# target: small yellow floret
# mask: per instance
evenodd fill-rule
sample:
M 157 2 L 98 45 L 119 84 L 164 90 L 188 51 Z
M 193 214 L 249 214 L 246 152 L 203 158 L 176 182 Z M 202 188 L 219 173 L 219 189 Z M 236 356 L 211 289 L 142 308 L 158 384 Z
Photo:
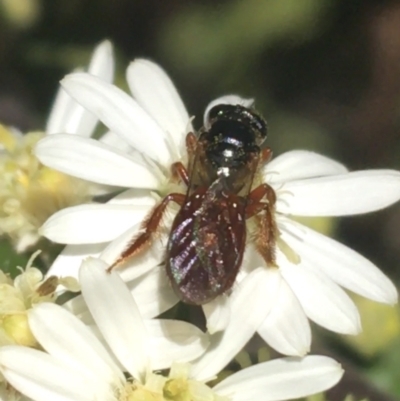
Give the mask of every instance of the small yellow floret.
M 2 272 L 0 274 L 0 346 L 5 345 L 16 344 L 31 347 L 37 346 L 37 343 L 29 327 L 27 312 L 36 305 L 43 302 L 54 302 L 56 299 L 55 291 L 61 280 L 54 277 L 44 278 L 42 273 L 31 265 L 38 252 L 36 252 L 29 261 L 26 268 L 14 281 Z M 75 279 L 70 278 L 61 283 L 69 282 L 73 289 L 79 288 Z
M 90 201 L 90 184 L 85 181 L 66 175 L 42 165 L 33 153 L 34 146 L 45 134 L 40 132 L 32 132 L 25 135 L 10 130 L 0 125 L 0 174 L 2 178 L 0 182 L 0 235 L 8 235 L 13 242 L 18 252 L 24 251 L 30 246 L 34 245 L 39 239 L 39 229 L 50 216 L 61 209 Z
M 118 401 L 165 401 L 160 391 L 156 392 L 139 383 L 135 382 L 127 382 L 122 390 L 117 395 Z
M 175 401 L 191 401 L 191 395 L 189 389 L 189 384 L 187 379 L 183 378 L 178 378 L 174 379 L 171 379 L 167 381 L 164 387 L 164 391 L 163 391 L 165 399 Z
M 37 343 L 29 327 L 27 314 L 25 313 L 18 314 L 6 315 L 3 319 L 2 323 L 2 327 L 6 334 L 12 339 L 15 344 L 22 345 L 30 347 L 36 347 Z

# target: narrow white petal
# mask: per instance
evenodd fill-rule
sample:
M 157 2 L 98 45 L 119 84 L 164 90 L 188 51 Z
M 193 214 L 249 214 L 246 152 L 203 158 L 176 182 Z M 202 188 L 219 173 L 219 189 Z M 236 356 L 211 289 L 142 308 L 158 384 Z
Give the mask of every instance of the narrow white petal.
M 133 147 L 163 165 L 169 165 L 171 162 L 168 150 L 165 141 L 165 134 L 153 119 L 138 105 L 136 101 L 120 89 L 97 78 L 88 74 L 79 73 L 67 76 L 61 83 L 66 91 L 84 107 L 95 115 L 112 131 L 119 135 Z
M 174 141 L 175 148 L 181 148 L 186 132 L 193 131 L 187 111 L 176 89 L 168 75 L 156 64 L 148 60 L 141 59 L 137 59 L 130 64 L 127 70 L 127 80 L 131 91 L 134 97 L 138 102 L 154 119 L 164 130 L 170 134 Z
M 91 380 L 85 375 L 68 368 L 61 362 L 56 360 L 46 353 L 25 347 L 15 346 L 5 346 L 0 348 L 0 365 L 3 373 L 7 381 L 15 388 L 27 396 L 36 401 L 52 401 L 56 400 L 65 401 L 92 401 L 96 395 L 98 383 Z
M 156 266 L 150 271 L 138 278 L 127 283 L 130 290 L 133 295 L 143 318 L 152 318 L 159 315 L 174 306 L 179 301 L 175 294 L 165 273 L 165 265 L 160 266 Z
M 79 320 L 73 315 L 61 307 L 50 303 L 43 303 L 33 308 L 29 313 L 29 325 L 35 337 L 47 352 L 71 368 L 71 370 L 85 374 L 89 376 L 93 375 L 93 380 L 97 379 L 104 381 L 108 381 L 115 376 L 122 380 L 123 376 L 106 351 L 90 330 Z
M 74 108 L 78 106 L 80 107 L 65 91 L 61 86 L 56 95 L 46 126 L 46 134 L 48 135 L 52 134 L 67 133 L 73 134 L 76 132 L 68 132 L 66 129 L 66 125 L 68 121 L 69 117 L 72 113 Z
M 46 130 L 47 134 L 67 133 L 85 136 L 91 136 L 98 121 L 96 116 L 87 111 L 67 94 L 64 89 L 60 88 L 57 95 L 48 120 Z M 112 82 L 114 73 L 114 63 L 112 51 L 112 44 L 108 41 L 104 41 L 95 48 L 88 70 L 90 74 L 97 76 L 107 82 Z
M 39 160 L 45 165 L 70 175 L 97 183 L 125 187 L 158 189 L 160 183 L 161 177 L 151 170 L 140 160 L 119 150 L 93 139 L 84 137 L 65 134 L 58 134 L 49 136 L 42 139 L 37 145 L 35 149 L 35 153 Z
M 129 205 L 133 206 L 142 205 L 154 205 L 158 198 L 154 196 L 154 192 L 146 189 L 131 188 L 133 189 L 128 189 L 120 193 L 109 200 L 108 204 L 119 205 Z
M 70 276 L 78 278 L 78 272 L 83 259 L 91 256 L 98 257 L 103 253 L 104 258 L 106 261 L 108 252 L 107 243 L 94 243 L 96 244 L 73 245 L 67 245 L 53 263 L 46 276 L 55 275 L 59 277 Z M 148 191 L 132 189 L 123 192 L 109 201 L 110 205 L 126 205 L 131 207 L 145 205 L 150 205 L 154 204 L 154 199 Z M 153 265 L 148 262 L 146 266 L 138 264 L 136 272 L 134 272 L 137 276 L 150 269 Z M 133 238 L 133 232 L 137 233 L 139 225 L 137 223 L 134 227 L 127 230 L 131 233 L 129 238 Z M 153 251 L 154 255 L 162 253 L 161 248 Z M 114 261 L 118 255 L 115 251 L 112 256 Z M 124 273 L 123 276 L 130 278 L 129 275 Z M 110 264 L 112 263 L 111 258 L 108 258 Z M 154 265 L 158 263 L 158 258 Z M 153 253 L 150 249 L 150 255 Z M 107 253 L 105 250 L 107 247 Z
M 98 257 L 106 245 L 103 243 L 97 243 L 99 244 L 77 245 L 70 245 L 66 246 L 63 250 L 57 257 L 51 266 L 47 273 L 47 277 L 50 276 L 56 276 L 61 277 L 70 276 L 78 279 L 78 271 L 83 259 L 90 256 L 94 257 Z
M 146 326 L 150 339 L 150 351 L 151 365 L 153 370 L 170 368 L 173 362 L 190 362 L 204 353 L 209 343 L 208 336 L 195 326 L 186 322 L 175 320 L 154 319 L 145 321 Z
M 296 180 L 333 175 L 342 174 L 348 172 L 345 166 L 338 162 L 325 156 L 310 151 L 302 150 L 293 150 L 280 155 L 267 164 L 264 170 L 265 180 L 270 184 L 278 184 Z
M 217 394 L 228 397 L 232 401 L 251 401 L 255 400 L 266 401 L 275 401 L 299 398 L 327 390 L 336 384 L 341 378 L 343 374 L 343 370 L 340 364 L 332 359 L 324 356 L 309 356 L 302 359 L 296 358 L 282 358 L 252 366 L 233 374 L 214 387 L 213 389 Z
M 303 356 L 309 352 L 311 343 L 311 332 L 308 320 L 298 300 L 283 278 L 280 282 L 278 295 L 271 311 L 258 329 L 260 336 L 273 348 L 282 354 L 294 356 Z
M 229 298 L 225 295 L 223 295 L 218 297 L 214 300 L 204 305 L 203 306 L 203 311 L 205 315 L 207 322 L 207 329 L 210 334 L 215 334 L 216 332 L 224 330 L 229 323 L 230 315 Z
M 365 213 L 375 211 L 391 205 L 400 199 L 400 172 L 392 170 L 367 170 L 331 176 L 288 182 L 282 187 L 277 204 L 277 210 L 282 213 L 306 216 L 341 216 Z
M 55 132 L 55 134 L 73 134 L 78 135 L 84 137 L 90 137 L 93 133 L 98 121 L 96 116 L 89 112 L 76 102 L 72 98 L 73 104 L 64 123 L 64 126 L 62 131 Z
M 114 76 L 114 64 L 112 46 L 109 41 L 104 41 L 99 45 L 97 46 L 94 52 L 88 68 L 88 73 L 98 77 L 106 82 L 112 83 Z M 88 137 L 92 135 L 99 119 L 93 114 L 74 101 L 75 106 L 71 111 L 66 122 L 65 132 L 68 133 L 76 133 L 75 134 Z
M 143 249 L 135 256 L 127 259 L 121 266 L 117 266 L 116 269 L 120 274 L 124 281 L 132 280 L 138 277 L 152 269 L 164 261 L 165 253 L 165 249 L 167 241 L 167 237 L 165 233 L 161 233 L 158 237 L 153 240 L 153 242 Z M 122 234 L 105 248 L 100 257 L 103 260 L 109 265 L 114 263 L 125 249 L 129 246 L 139 233 L 140 225 L 138 224 Z
M 397 289 L 387 276 L 386 276 L 372 263 L 364 257 L 346 246 L 309 228 L 293 221 L 283 225 L 282 237 L 309 266 L 312 270 L 320 270 L 333 281 L 342 286 L 367 298 L 380 302 L 391 304 L 395 304 L 398 298 Z
M 107 82 L 112 82 L 114 77 L 114 65 L 113 50 L 111 42 L 107 40 L 105 40 L 98 45 L 95 49 L 90 63 L 88 69 L 88 73 L 96 76 L 102 79 Z
M 116 134 L 111 131 L 107 131 L 99 140 L 99 141 L 113 148 L 115 148 L 128 154 L 131 153 L 133 148 L 122 138 Z
M 337 285 L 321 273 L 310 270 L 304 261 L 297 265 L 291 264 L 282 256 L 278 262 L 283 276 L 299 300 L 307 316 L 316 323 L 328 329 L 339 333 L 348 334 L 358 334 L 361 330 L 360 318 L 356 306 L 346 293 Z
M 148 335 L 143 321 L 133 297 L 124 283 L 116 273 L 106 274 L 106 266 L 104 262 L 98 259 L 89 259 L 82 264 L 80 271 L 80 279 L 83 295 L 90 311 L 103 336 L 119 361 L 134 378 L 142 379 L 146 371 L 149 367 L 148 360 L 149 349 L 148 344 Z
M 88 309 L 87 305 L 82 295 L 83 294 L 80 294 L 66 302 L 62 305 L 63 308 L 70 312 L 80 320 L 85 322 L 86 325 L 86 323 L 85 319 L 82 319 L 82 316 L 90 313 Z
M 243 347 L 254 334 L 269 312 L 275 300 L 279 284 L 279 277 L 277 271 L 260 268 L 250 273 L 234 290 L 231 296 L 230 309 L 231 313 L 229 323 L 225 330 L 212 336 L 210 346 L 202 357 L 193 363 L 192 372 L 193 376 L 198 380 L 205 380 L 211 378 L 227 365 L 230 361 Z
M 237 95 L 229 94 L 231 95 L 226 95 L 218 98 L 210 102 L 207 106 L 204 115 L 203 122 L 205 127 L 209 127 L 208 117 L 209 111 L 215 106 L 220 104 L 241 105 L 248 108 L 252 107 L 254 103 L 254 99 L 246 99 L 241 97 Z
M 52 215 L 44 224 L 40 230 L 41 234 L 54 242 L 68 244 L 91 244 L 112 241 L 131 227 L 141 222 L 151 209 L 151 205 L 138 205 L 132 206 L 124 205 L 102 204 L 89 204 L 66 208 Z

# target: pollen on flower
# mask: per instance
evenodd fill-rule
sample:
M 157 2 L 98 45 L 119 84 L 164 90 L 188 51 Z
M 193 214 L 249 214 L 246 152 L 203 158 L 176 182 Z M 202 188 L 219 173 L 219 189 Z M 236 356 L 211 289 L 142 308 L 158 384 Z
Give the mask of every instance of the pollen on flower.
M 134 381 L 129 381 L 124 384 L 123 388 L 116 392 L 116 398 L 120 401 L 165 401 L 160 390 L 152 391 L 154 390 L 138 382 Z
M 167 381 L 165 383 L 163 390 L 164 399 L 168 401 L 202 401 L 206 400 L 213 401 L 226 401 L 227 399 L 213 392 L 212 388 L 202 382 L 197 381 L 190 378 L 190 364 L 174 363 L 171 368 Z
M 12 241 L 17 251 L 22 252 L 37 242 L 40 236 L 39 231 L 40 226 L 54 213 L 64 208 L 90 201 L 90 187 L 87 182 L 61 173 L 44 166 L 38 161 L 32 151 L 37 142 L 45 135 L 40 132 L 32 132 L 25 135 L 0 125 L 0 172 L 2 179 L 0 183 L 0 235 L 7 235 Z
M 114 396 L 116 400 L 121 401 L 228 401 L 228 398 L 219 396 L 218 394 L 214 393 L 211 387 L 202 382 L 197 381 L 190 378 L 190 365 L 183 363 L 173 363 L 168 376 L 164 376 L 161 372 L 148 372 L 143 384 L 134 379 L 127 380 L 120 388 L 114 389 Z
M 167 381 L 164 387 L 163 392 L 165 399 L 169 400 L 178 401 L 189 401 L 192 399 L 190 393 L 188 380 L 185 378 L 174 378 L 176 379 L 171 379 Z
M 66 282 L 71 282 L 71 280 L 55 279 L 52 277 L 45 279 L 40 271 L 32 266 L 33 261 L 40 251 L 37 251 L 30 259 L 25 269 L 13 280 L 7 275 L 0 270 L 0 346 L 15 344 L 33 347 L 38 345 L 29 327 L 27 312 L 36 305 L 42 302 L 54 302 L 56 298 L 55 290 L 59 284 L 65 285 Z M 72 283 L 71 290 L 76 290 L 78 286 L 77 283 Z

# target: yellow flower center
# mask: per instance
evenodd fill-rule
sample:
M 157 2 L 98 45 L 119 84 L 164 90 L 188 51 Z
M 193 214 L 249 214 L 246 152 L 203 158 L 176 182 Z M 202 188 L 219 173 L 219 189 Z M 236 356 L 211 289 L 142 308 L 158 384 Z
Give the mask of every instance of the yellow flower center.
M 160 373 L 155 373 L 149 372 L 146 377 L 144 384 L 134 381 L 128 381 L 120 388 L 115 391 L 115 398 L 120 401 L 228 401 L 226 397 L 221 397 L 214 393 L 212 389 L 204 383 L 194 380 L 189 377 L 190 365 L 181 363 L 174 363 L 171 368 L 167 378 Z
M 34 132 L 23 135 L 11 131 L 0 125 L 0 170 L 1 177 L 0 186 L 0 235 L 8 235 L 15 245 L 18 251 L 23 251 L 28 247 L 36 243 L 40 236 L 38 230 L 43 223 L 54 213 L 64 208 L 90 201 L 90 184 L 84 181 L 64 174 L 42 165 L 33 153 L 33 149 L 36 144 L 45 134 L 40 132 Z
M 167 381 L 164 387 L 163 392 L 165 399 L 173 401 L 191 401 L 191 395 L 189 389 L 188 380 L 184 378 L 179 378 L 173 379 Z
M 162 392 L 153 391 L 153 389 L 147 387 L 136 382 L 127 382 L 118 397 L 119 401 L 165 401 L 161 393 Z
M 28 320 L 26 313 L 19 313 L 21 314 L 6 315 L 2 321 L 2 327 L 7 335 L 12 339 L 15 344 L 22 345 L 30 347 L 36 347 L 37 343 L 29 327 Z
M 55 291 L 60 283 L 72 291 L 80 290 L 76 280 L 70 277 L 58 279 L 53 276 L 45 279 L 39 270 L 31 266 L 34 259 L 40 251 L 37 251 L 29 260 L 25 270 L 13 280 L 7 275 L 0 270 L 0 346 L 4 345 L 15 344 L 31 347 L 36 347 L 37 343 L 29 327 L 27 312 L 37 304 L 44 302 L 54 302 L 56 299 Z

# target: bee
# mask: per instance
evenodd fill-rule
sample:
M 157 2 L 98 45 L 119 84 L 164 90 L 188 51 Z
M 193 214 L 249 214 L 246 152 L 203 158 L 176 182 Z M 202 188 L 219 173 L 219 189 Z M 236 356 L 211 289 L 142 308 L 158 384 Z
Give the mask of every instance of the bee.
M 197 136 L 190 132 L 185 139 L 188 153 L 188 169 L 180 162 L 172 164 L 173 176 L 183 181 L 187 188 L 186 194 L 172 193 L 166 196 L 152 211 L 142 225 L 141 234 L 134 239 L 110 268 L 109 271 L 141 251 L 151 240 L 153 234 L 157 229 L 170 202 L 176 202 L 180 208 L 173 222 L 166 249 L 165 262 L 166 273 L 176 294 L 184 303 L 199 305 L 209 302 L 232 288 L 241 265 L 246 244 L 247 231 L 246 220 L 254 218 L 257 230 L 253 234 L 255 246 L 268 265 L 275 265 L 275 252 L 276 228 L 273 215 L 276 198 L 274 190 L 267 183 L 261 183 L 252 189 L 254 182 L 259 179 L 260 168 L 272 157 L 270 148 L 260 149 L 267 136 L 267 123 L 255 110 L 240 105 L 218 104 L 211 109 L 208 116 L 208 124 L 200 130 Z

